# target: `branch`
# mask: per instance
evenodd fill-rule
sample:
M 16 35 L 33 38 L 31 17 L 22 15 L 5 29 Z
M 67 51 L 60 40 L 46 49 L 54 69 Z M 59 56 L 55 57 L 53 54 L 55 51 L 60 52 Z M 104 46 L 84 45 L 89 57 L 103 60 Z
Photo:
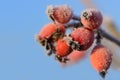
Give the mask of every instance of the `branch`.
M 73 15 L 72 18 L 74 20 L 80 21 L 80 16 Z
M 65 24 L 65 28 L 76 28 L 82 26 L 84 26 L 79 22 L 73 22 L 75 21 L 71 22 L 67 24 Z
M 73 15 L 72 18 L 74 20 L 79 21 L 77 22 L 74 21 L 67 24 L 65 24 L 65 28 L 73 28 L 74 27 L 75 28 L 83 26 L 82 22 L 81 24 L 80 16 Z
M 103 30 L 103 29 L 100 28 L 99 31 L 100 31 L 102 36 L 107 39 L 113 42 L 117 45 L 120 46 L 120 40 L 117 39 Z

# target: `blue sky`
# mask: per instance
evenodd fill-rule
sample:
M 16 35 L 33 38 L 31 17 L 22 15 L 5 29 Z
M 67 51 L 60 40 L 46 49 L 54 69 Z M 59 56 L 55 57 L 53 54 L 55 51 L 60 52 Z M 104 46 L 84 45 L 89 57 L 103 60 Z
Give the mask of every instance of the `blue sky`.
M 44 24 L 49 23 L 50 21 L 45 13 L 46 7 L 51 4 L 53 5 L 66 4 L 70 5 L 73 9 L 76 14 L 80 15 L 81 11 L 86 7 L 78 1 L 80 0 L 30 0 L 1 0 L 0 3 L 0 80 L 99 80 L 101 79 L 95 70 L 93 70 L 91 66 L 89 61 L 89 57 L 88 57 L 83 61 L 78 64 L 66 68 L 62 68 L 53 58 L 54 57 L 48 57 L 45 55 L 45 51 L 43 47 L 42 47 L 35 41 L 34 36 L 34 35 L 38 33 Z M 109 2 L 104 0 L 94 0 L 95 3 L 100 10 L 106 14 L 111 16 L 116 23 L 116 24 L 120 25 L 119 21 L 120 19 L 120 10 L 118 9 L 119 5 L 119 0 L 113 0 Z M 120 80 L 120 75 L 119 77 L 120 72 L 112 69 L 110 69 L 106 78 L 106 80 Z M 120 30 L 119 26 L 117 30 Z

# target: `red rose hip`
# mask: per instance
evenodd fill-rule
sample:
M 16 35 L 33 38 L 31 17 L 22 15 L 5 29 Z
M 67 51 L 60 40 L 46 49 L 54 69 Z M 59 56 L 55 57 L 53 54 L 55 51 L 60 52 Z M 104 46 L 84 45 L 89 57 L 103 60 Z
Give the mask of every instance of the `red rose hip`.
M 56 44 L 56 54 L 62 57 L 63 57 L 69 54 L 71 50 L 70 46 L 68 45 L 66 40 L 63 38 L 64 39 L 59 39 Z
M 64 25 L 63 25 L 59 23 L 54 24 L 56 23 L 50 23 L 46 25 L 41 29 L 41 30 L 38 35 L 39 40 L 42 41 L 46 39 L 50 39 L 49 38 L 54 36 L 55 33 L 58 33 L 62 35 L 65 33 L 65 29 Z M 59 37 L 57 34 L 55 37 Z
M 104 78 L 106 73 L 110 66 L 112 60 L 112 56 L 110 52 L 107 48 L 102 45 L 98 45 L 94 47 L 91 53 L 90 58 L 91 63 L 94 69 L 99 72 L 102 77 Z
M 94 40 L 94 32 L 83 27 L 79 27 L 81 28 L 78 28 L 72 31 L 71 36 L 73 40 L 74 41 L 78 42 L 79 46 L 80 44 L 80 49 L 83 50 L 85 50 L 89 48 L 92 44 Z
M 85 27 L 91 30 L 98 29 L 102 23 L 103 19 L 101 12 L 96 9 L 92 8 L 88 9 L 87 9 L 82 12 L 81 17 L 81 22 L 84 26 Z
M 50 17 L 54 22 L 54 20 L 62 24 L 64 24 L 70 21 L 71 18 L 73 13 L 71 9 L 68 5 L 61 5 L 57 6 L 53 7 L 55 6 L 48 6 L 47 13 L 49 17 L 50 15 Z

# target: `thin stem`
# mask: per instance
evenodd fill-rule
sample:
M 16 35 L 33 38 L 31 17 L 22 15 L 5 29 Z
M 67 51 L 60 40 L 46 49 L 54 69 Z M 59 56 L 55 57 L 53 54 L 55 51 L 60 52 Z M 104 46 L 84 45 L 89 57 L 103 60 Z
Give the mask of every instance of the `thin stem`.
M 65 28 L 76 28 L 80 26 L 82 26 L 80 22 L 71 22 L 67 24 L 65 24 Z
M 80 21 L 80 16 L 74 15 L 73 14 L 72 19 L 75 20 Z
M 97 32 L 96 39 L 96 44 L 101 44 L 101 38 L 102 40 L 101 33 L 98 29 L 97 31 L 96 34 Z

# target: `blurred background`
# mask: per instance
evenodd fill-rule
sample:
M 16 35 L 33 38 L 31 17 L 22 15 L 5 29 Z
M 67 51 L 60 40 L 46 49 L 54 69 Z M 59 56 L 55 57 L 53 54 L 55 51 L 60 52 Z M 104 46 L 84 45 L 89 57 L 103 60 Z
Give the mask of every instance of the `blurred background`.
M 77 64 L 63 68 L 57 61 L 55 61 L 53 57 L 48 57 L 45 53 L 45 51 L 43 47 L 37 43 L 34 37 L 40 30 L 44 25 L 50 22 L 45 12 L 48 5 L 55 5 L 68 4 L 73 10 L 75 14 L 80 15 L 81 11 L 88 7 L 94 7 L 98 9 L 103 13 L 104 17 L 104 21 L 102 25 L 103 28 L 109 33 L 115 37 L 119 39 L 120 39 L 120 18 L 119 14 L 120 14 L 119 6 L 120 1 L 118 0 L 91 0 L 41 0 L 1 0 L 0 3 L 0 80 L 101 80 L 100 76 L 99 75 L 92 67 L 89 60 L 89 54 L 88 52 L 88 56 Z M 109 41 L 104 39 L 103 42 L 112 51 L 113 55 L 113 62 L 111 68 L 109 69 L 105 80 L 120 80 L 120 47 L 119 47 L 113 43 L 109 42 Z

